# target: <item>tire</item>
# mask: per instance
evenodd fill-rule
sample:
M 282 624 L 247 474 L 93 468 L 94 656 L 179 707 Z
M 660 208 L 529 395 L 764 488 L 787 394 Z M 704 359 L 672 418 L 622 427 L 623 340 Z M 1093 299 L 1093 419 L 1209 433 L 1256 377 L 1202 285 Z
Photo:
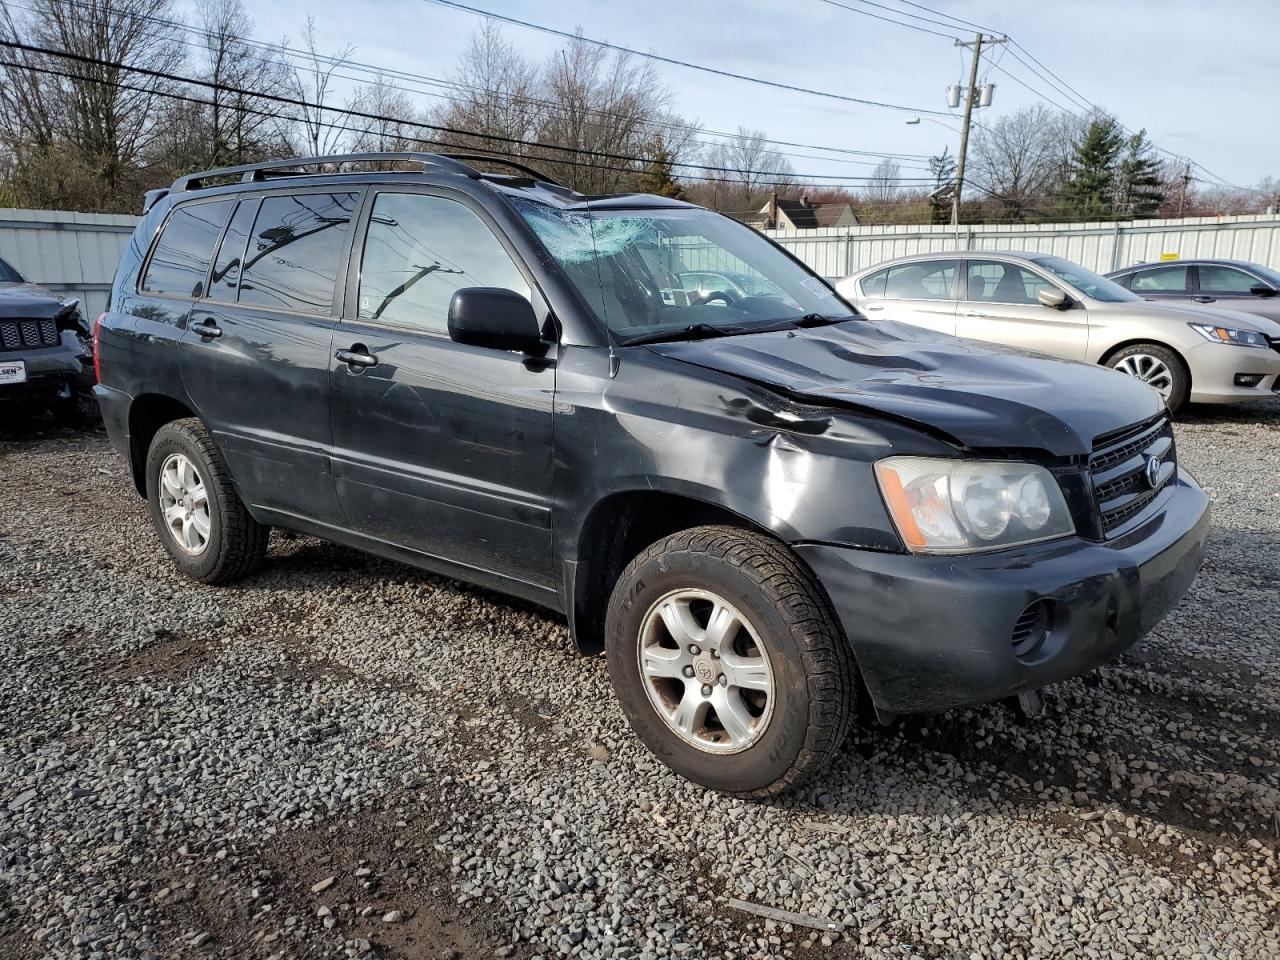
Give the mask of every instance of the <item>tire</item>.
M 161 541 L 180 572 L 193 579 L 210 584 L 226 583 L 247 575 L 259 567 L 266 556 L 270 529 L 254 520 L 234 490 L 226 464 L 200 420 L 193 418 L 169 422 L 159 429 L 150 444 L 146 464 L 146 489 L 153 524 Z
M 656 542 L 629 563 L 614 588 L 606 617 L 606 653 L 615 693 L 636 734 L 654 754 L 679 775 L 717 791 L 742 797 L 767 798 L 786 791 L 827 766 L 842 744 L 855 708 L 857 684 L 850 650 L 824 592 L 814 576 L 786 546 L 758 533 L 722 526 L 704 526 L 683 531 Z M 726 625 L 736 617 L 742 625 L 726 630 L 708 629 L 719 615 Z M 700 652 L 691 654 L 689 637 Z M 642 655 L 649 666 L 642 672 Z
M 1191 381 L 1188 369 L 1182 358 L 1170 348 L 1155 343 L 1141 343 L 1128 346 L 1116 352 L 1105 361 L 1105 365 L 1134 377 L 1160 391 L 1170 412 L 1177 412 L 1187 401 L 1190 391 Z

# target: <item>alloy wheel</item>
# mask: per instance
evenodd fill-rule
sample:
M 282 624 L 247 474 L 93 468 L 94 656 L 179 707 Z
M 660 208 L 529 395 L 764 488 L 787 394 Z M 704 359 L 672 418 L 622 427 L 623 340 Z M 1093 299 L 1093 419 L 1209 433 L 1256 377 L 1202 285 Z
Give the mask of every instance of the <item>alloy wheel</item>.
M 180 549 L 192 556 L 199 555 L 207 548 L 211 526 L 207 488 L 192 461 L 180 452 L 167 457 L 160 469 L 159 500 L 166 527 Z
M 638 638 L 637 654 L 641 677 L 652 706 L 672 731 L 695 748 L 712 753 L 735 753 L 747 749 L 762 736 L 771 718 L 775 697 L 775 683 L 768 655 L 756 630 L 737 608 L 715 593 L 698 589 L 686 589 L 671 592 L 654 603 L 646 614 Z
M 1141 353 L 1137 353 L 1126 356 L 1115 363 L 1114 368 L 1143 382 L 1158 391 L 1167 404 L 1171 396 L 1174 384 L 1173 374 L 1165 363 L 1153 355 Z

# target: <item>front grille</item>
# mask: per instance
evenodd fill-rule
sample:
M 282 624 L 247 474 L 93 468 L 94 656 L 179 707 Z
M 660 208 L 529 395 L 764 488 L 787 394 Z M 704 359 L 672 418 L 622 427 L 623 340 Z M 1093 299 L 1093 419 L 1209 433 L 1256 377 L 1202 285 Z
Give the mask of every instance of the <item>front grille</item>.
M 1156 421 L 1135 426 L 1100 437 L 1095 443 L 1089 463 L 1089 469 L 1104 534 L 1109 535 L 1144 513 L 1159 493 L 1176 476 L 1176 453 L 1170 419 L 1166 416 Z M 1153 457 L 1160 465 L 1153 471 L 1148 465 Z
M 11 351 L 44 347 L 57 346 L 60 340 L 56 322 L 53 318 L 35 319 L 14 319 L 0 318 L 0 350 Z

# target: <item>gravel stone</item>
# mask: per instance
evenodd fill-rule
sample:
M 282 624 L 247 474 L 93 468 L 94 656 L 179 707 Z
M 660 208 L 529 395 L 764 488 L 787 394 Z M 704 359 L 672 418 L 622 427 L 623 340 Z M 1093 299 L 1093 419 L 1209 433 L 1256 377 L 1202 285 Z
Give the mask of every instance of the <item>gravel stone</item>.
M 121 459 L 100 432 L 76 432 L 39 423 L 0 426 L 0 946 L 0 958 L 82 958 L 205 956 L 331 958 L 510 956 L 521 958 L 1006 958 L 1117 957 L 1256 958 L 1280 956 L 1277 845 L 1280 811 L 1280 401 L 1235 409 L 1191 409 L 1176 425 L 1179 456 L 1215 500 L 1206 568 L 1183 604 L 1120 660 L 1045 691 L 1046 716 L 1032 722 L 1000 704 L 905 720 L 890 729 L 857 729 L 829 773 L 777 802 L 751 803 L 711 794 L 672 775 L 633 737 L 613 700 L 603 659 L 578 658 L 560 619 L 521 603 L 304 537 L 275 535 L 263 571 L 232 587 L 210 588 L 180 578 L 157 543 Z M 843 934 L 823 933 L 728 910 L 728 896 L 842 925 Z

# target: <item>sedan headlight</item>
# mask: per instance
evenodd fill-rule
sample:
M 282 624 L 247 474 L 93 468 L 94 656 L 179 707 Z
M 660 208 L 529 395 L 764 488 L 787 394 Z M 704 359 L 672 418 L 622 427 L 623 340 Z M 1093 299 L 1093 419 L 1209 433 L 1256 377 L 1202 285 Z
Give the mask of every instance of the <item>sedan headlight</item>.
M 1200 323 L 1189 323 L 1191 328 L 1207 339 L 1214 342 L 1242 346 L 1268 348 L 1269 344 L 1265 336 L 1255 331 L 1232 328 L 1220 325 Z
M 916 457 L 889 457 L 874 464 L 877 480 L 899 534 L 913 553 L 961 553 L 995 549 L 1071 535 L 1075 529 L 1059 485 L 1046 468 L 1027 463 Z

